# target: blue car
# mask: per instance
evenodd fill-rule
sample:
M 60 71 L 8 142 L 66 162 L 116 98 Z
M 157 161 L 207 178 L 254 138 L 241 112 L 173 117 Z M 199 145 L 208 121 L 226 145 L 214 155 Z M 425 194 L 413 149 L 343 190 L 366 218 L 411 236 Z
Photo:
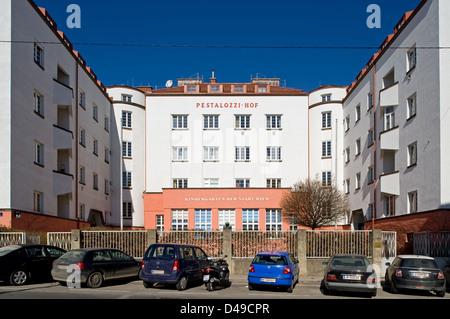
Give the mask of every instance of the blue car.
M 248 279 L 248 287 L 250 291 L 257 286 L 263 286 L 282 287 L 286 288 L 288 292 L 292 292 L 296 283 L 299 281 L 299 270 L 298 261 L 291 253 L 284 251 L 265 251 L 257 254 L 253 260 L 249 268 Z

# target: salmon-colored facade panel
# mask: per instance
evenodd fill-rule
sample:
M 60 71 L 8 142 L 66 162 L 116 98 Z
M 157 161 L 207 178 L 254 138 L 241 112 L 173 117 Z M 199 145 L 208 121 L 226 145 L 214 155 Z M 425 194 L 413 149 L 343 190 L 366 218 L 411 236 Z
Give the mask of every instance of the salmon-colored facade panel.
M 144 203 L 145 225 L 145 229 L 156 229 L 156 216 L 160 215 L 164 216 L 164 230 L 170 230 L 172 227 L 172 210 L 182 210 L 188 212 L 188 230 L 195 230 L 195 210 L 207 210 L 211 212 L 211 230 L 219 230 L 219 210 L 229 210 L 234 211 L 235 230 L 242 230 L 242 214 L 243 210 L 247 210 L 258 211 L 258 230 L 266 230 L 266 210 L 268 209 L 281 211 L 280 202 L 284 192 L 289 191 L 287 188 L 218 188 L 198 189 L 194 188 L 192 189 L 165 189 L 160 193 L 148 193 L 144 194 Z M 289 223 L 283 220 L 282 225 L 282 230 L 289 230 Z

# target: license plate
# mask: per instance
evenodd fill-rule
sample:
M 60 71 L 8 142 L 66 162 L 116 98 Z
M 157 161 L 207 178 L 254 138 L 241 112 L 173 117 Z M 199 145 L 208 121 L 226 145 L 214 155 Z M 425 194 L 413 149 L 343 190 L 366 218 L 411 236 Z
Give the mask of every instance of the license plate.
M 343 279 L 346 280 L 361 280 L 361 276 L 359 275 L 343 275 Z
M 210 275 L 204 275 L 203 278 L 204 283 L 205 282 L 209 281 L 210 277 Z
M 164 274 L 164 270 L 151 270 L 151 273 L 155 275 L 162 275 Z
M 271 283 L 275 283 L 276 281 L 276 279 L 274 278 L 261 278 L 261 282 Z
M 420 272 L 412 272 L 410 273 L 412 277 L 421 278 L 426 278 L 430 275 L 428 273 Z
M 67 270 L 68 268 L 68 266 L 66 265 L 58 265 L 57 267 L 58 269 Z

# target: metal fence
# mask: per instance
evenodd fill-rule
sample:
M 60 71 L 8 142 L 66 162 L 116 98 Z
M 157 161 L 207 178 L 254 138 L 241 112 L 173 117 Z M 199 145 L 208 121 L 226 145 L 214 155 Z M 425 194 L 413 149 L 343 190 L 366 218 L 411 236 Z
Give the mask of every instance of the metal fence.
M 196 245 L 202 247 L 209 256 L 214 257 L 223 257 L 223 231 L 162 231 L 158 232 L 157 241 L 159 243 L 179 243 Z
M 329 257 L 334 254 L 360 254 L 371 258 L 371 248 L 370 237 L 371 231 L 357 231 L 345 230 L 335 231 L 333 230 L 327 231 L 321 230 L 323 231 L 307 231 L 306 242 L 307 240 L 307 258 L 324 258 Z
M 418 232 L 413 234 L 413 244 L 414 254 L 426 255 L 433 257 L 450 257 L 450 231 L 426 231 L 424 232 Z
M 40 242 L 40 234 L 38 233 L 20 232 L 0 232 L 0 247 L 3 246 L 17 244 L 39 244 Z
M 297 251 L 297 232 L 293 231 L 282 231 L 278 232 L 272 231 L 234 231 L 232 234 L 232 258 L 245 258 L 254 257 L 257 253 L 261 251 L 274 250 L 289 251 L 296 255 Z
M 50 245 L 62 248 L 62 249 L 69 250 L 71 249 L 71 232 L 48 232 L 47 235 L 47 244 Z
M 105 247 L 110 248 L 119 249 L 127 253 L 136 258 L 142 258 L 147 248 L 147 231 L 83 231 L 82 242 L 82 248 L 101 248 Z

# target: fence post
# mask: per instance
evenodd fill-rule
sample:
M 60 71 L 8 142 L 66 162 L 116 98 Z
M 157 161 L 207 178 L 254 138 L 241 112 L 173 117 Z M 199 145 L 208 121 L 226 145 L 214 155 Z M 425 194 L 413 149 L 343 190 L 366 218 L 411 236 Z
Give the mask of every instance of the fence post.
M 224 226 L 223 231 L 223 243 L 222 241 L 223 249 L 223 255 L 227 255 L 227 258 L 224 259 L 226 259 L 228 264 L 229 264 L 230 272 L 233 273 L 233 269 L 232 256 L 233 251 L 232 250 L 232 229 L 230 228 L 225 228 Z
M 146 248 L 153 244 L 157 243 L 157 230 L 155 229 L 151 229 L 147 230 L 147 246 Z
M 81 247 L 82 235 L 82 231 L 79 229 L 74 229 L 72 230 L 71 231 L 71 249 L 79 249 L 83 247 Z
M 381 271 L 382 267 L 382 252 L 383 246 L 382 237 L 382 233 L 381 229 L 373 229 L 371 233 L 370 239 L 371 243 L 370 244 L 372 251 L 372 264 L 378 266 Z M 379 276 L 382 274 L 378 274 Z
M 297 232 L 297 258 L 299 261 L 300 275 L 307 275 L 308 271 L 307 270 L 307 254 L 306 233 L 306 229 L 298 229 Z

